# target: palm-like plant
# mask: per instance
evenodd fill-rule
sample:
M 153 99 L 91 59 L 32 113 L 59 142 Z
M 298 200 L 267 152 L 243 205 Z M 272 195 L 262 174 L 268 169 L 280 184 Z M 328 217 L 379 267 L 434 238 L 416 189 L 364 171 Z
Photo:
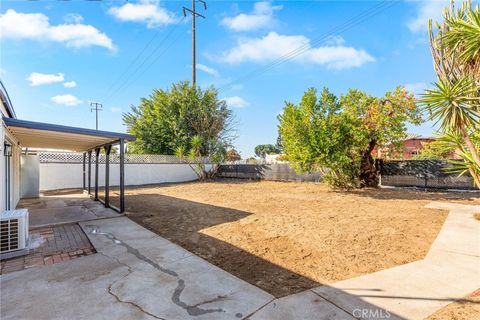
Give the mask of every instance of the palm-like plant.
M 459 80 L 453 81 L 445 79 L 439 79 L 435 85 L 435 89 L 427 89 L 422 99 L 422 103 L 427 106 L 432 119 L 434 119 L 442 131 L 461 131 L 464 135 L 468 135 L 468 128 L 472 128 L 478 125 L 480 115 L 476 109 L 480 102 L 480 98 L 477 94 L 478 88 L 475 83 L 465 76 Z
M 479 85 L 480 81 L 480 8 L 478 4 L 474 7 L 472 7 L 471 2 L 465 2 L 455 15 L 447 15 L 445 19 L 445 25 L 448 30 L 439 37 L 439 41 L 443 42 L 446 48 L 451 52 L 459 53 L 458 57 L 461 62 L 464 69 L 464 72 L 473 77 L 473 78 Z
M 189 165 L 192 170 L 196 173 L 200 181 L 212 178 L 215 176 L 219 168 L 219 164 L 224 161 L 226 152 L 226 146 L 222 143 L 210 143 L 209 157 L 204 157 L 201 152 L 203 143 L 200 136 L 196 135 L 190 141 L 190 149 L 188 150 L 183 146 L 176 147 L 175 156 L 185 163 Z
M 456 160 L 450 160 L 451 166 L 447 171 L 459 173 L 460 175 L 464 174 L 469 171 L 473 178 L 476 185 L 480 187 L 480 167 L 476 165 L 475 160 L 472 155 L 462 142 L 462 136 L 457 133 L 447 132 L 448 133 L 443 133 L 441 141 L 445 147 L 456 150 L 456 152 L 462 159 L 462 161 Z M 477 134 L 477 136 L 473 135 L 476 139 L 472 139 L 474 143 L 478 146 L 480 146 L 480 140 L 478 139 L 480 135 Z
M 472 141 L 470 137 L 473 130 L 479 126 L 480 115 L 477 110 L 480 101 L 480 97 L 477 96 L 478 88 L 474 82 L 465 76 L 464 78 L 454 81 L 443 79 L 439 79 L 435 86 L 437 88 L 427 90 L 421 101 L 427 108 L 430 113 L 430 117 L 438 124 L 441 131 L 451 135 L 456 135 L 462 139 L 458 140 L 447 139 L 451 141 L 458 141 L 457 148 L 469 154 L 468 158 L 471 159 L 470 163 L 476 167 L 472 172 L 478 172 L 480 169 L 480 157 L 478 152 L 478 148 Z M 465 143 L 467 148 L 464 148 L 460 143 L 460 141 Z
M 457 161 L 453 163 L 453 169 L 462 174 L 468 170 L 474 178 L 475 183 L 480 187 L 480 157 L 479 146 L 471 138 L 478 133 L 480 126 L 480 6 L 472 7 L 471 0 L 463 3 L 460 9 L 456 11 L 453 8 L 453 1 L 450 10 L 444 10 L 444 20 L 442 24 L 436 24 L 438 33 L 434 34 L 431 20 L 429 24 L 429 28 L 431 48 L 434 65 L 438 80 L 434 89 L 426 90 L 421 100 L 423 104 L 430 113 L 430 117 L 438 123 L 443 134 L 443 140 L 455 146 L 463 160 L 462 165 Z
M 441 78 L 460 77 L 467 76 L 475 81 L 478 86 L 480 83 L 480 8 L 478 4 L 473 8 L 470 1 L 465 1 L 458 10 L 453 9 L 453 0 L 450 9 L 444 9 L 444 21 L 442 24 L 436 23 L 436 34 L 434 31 L 433 22 L 429 20 L 429 32 L 434 68 L 437 74 Z

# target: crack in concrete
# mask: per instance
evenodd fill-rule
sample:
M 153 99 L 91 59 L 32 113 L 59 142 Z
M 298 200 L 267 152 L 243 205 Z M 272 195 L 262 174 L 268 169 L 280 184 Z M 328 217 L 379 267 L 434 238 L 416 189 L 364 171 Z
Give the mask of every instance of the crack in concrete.
M 179 277 L 177 273 L 171 270 L 162 267 L 158 264 L 142 254 L 136 249 L 116 238 L 113 234 L 106 232 L 101 232 L 98 226 L 94 225 L 85 225 L 86 228 L 90 229 L 90 234 L 97 235 L 101 235 L 112 241 L 112 243 L 119 245 L 127 249 L 127 252 L 133 255 L 137 258 L 147 263 L 156 269 L 162 272 L 178 278 L 178 284 L 172 295 L 171 299 L 173 303 L 187 311 L 188 314 L 192 316 L 197 316 L 217 312 L 224 312 L 226 311 L 220 308 L 212 309 L 203 309 L 198 306 L 227 299 L 227 296 L 219 296 L 213 299 L 204 301 L 193 305 L 189 305 L 181 300 L 180 297 L 185 288 L 185 281 Z M 107 257 L 114 259 L 119 263 L 127 267 L 129 271 L 125 276 L 117 280 L 109 286 L 108 291 L 111 295 L 115 296 L 118 301 L 131 304 L 141 310 L 141 311 L 158 319 L 163 319 L 149 313 L 135 303 L 128 301 L 121 301 L 111 290 L 112 286 L 117 282 L 125 278 L 133 272 L 130 266 L 124 263 L 120 262 L 118 258 L 108 256 L 98 251 L 101 254 Z
M 117 301 L 117 302 L 122 303 L 129 304 L 143 313 L 148 315 L 156 319 L 165 320 L 167 320 L 166 319 L 159 317 L 145 310 L 144 308 L 132 301 L 128 301 L 120 299 L 118 295 L 113 292 L 113 286 L 118 282 L 123 279 L 127 278 L 132 272 L 134 272 L 132 268 L 128 265 L 124 263 L 121 262 L 118 258 L 109 256 L 101 252 L 98 253 L 108 258 L 116 260 L 118 264 L 122 265 L 126 267 L 127 267 L 128 271 L 124 276 L 116 280 L 110 284 L 107 288 L 107 292 L 114 297 Z
M 136 249 L 127 244 L 122 241 L 118 240 L 115 236 L 110 233 L 104 232 L 100 232 L 98 226 L 92 225 L 86 225 L 86 227 L 91 229 L 90 234 L 97 234 L 102 235 L 116 244 L 124 247 L 128 250 L 126 251 L 139 259 L 147 263 L 156 269 L 164 273 L 166 273 L 177 278 L 178 274 L 171 270 L 162 267 L 158 264 L 142 254 Z
M 198 307 L 201 305 L 222 300 L 227 298 L 224 296 L 219 296 L 216 298 L 198 303 L 194 305 L 189 305 L 181 301 L 180 298 L 181 293 L 185 290 L 185 283 L 183 279 L 178 279 L 178 285 L 174 292 L 172 296 L 172 302 L 186 310 L 188 314 L 193 316 L 197 316 L 209 313 L 218 312 L 225 312 L 222 308 L 212 309 L 202 309 Z

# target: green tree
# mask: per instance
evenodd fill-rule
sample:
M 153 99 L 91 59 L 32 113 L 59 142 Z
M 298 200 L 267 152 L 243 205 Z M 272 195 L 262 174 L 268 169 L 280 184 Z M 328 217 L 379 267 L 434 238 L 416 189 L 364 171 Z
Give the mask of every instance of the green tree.
M 426 91 L 422 98 L 421 102 L 430 115 L 430 118 L 439 124 L 442 140 L 456 150 L 463 159 L 463 162 L 453 161 L 455 171 L 461 174 L 468 172 L 473 176 L 476 185 L 480 188 L 480 145 L 477 140 L 480 127 L 480 6 L 472 7 L 471 1 L 463 3 L 457 11 L 452 7 L 444 10 L 444 22 L 436 24 L 436 30 L 432 26 L 432 21 L 429 21 L 429 29 L 431 49 L 437 80 L 435 87 Z
M 283 150 L 291 163 L 299 171 L 311 171 L 318 170 L 322 171 L 327 182 L 334 187 L 347 188 L 352 188 L 369 186 L 374 187 L 378 185 L 378 174 L 373 158 L 371 154 L 375 147 L 390 143 L 398 144 L 406 135 L 405 123 L 408 121 L 418 125 L 422 121 L 419 111 L 415 104 L 413 95 L 408 93 L 404 88 L 398 87 L 392 92 L 387 92 L 383 98 L 378 98 L 357 90 L 350 90 L 344 95 L 339 98 L 324 88 L 319 97 L 314 87 L 306 91 L 298 105 L 288 102 L 279 116 L 279 131 L 282 138 Z
M 225 149 L 232 141 L 234 132 L 232 111 L 227 106 L 225 101 L 219 99 L 217 90 L 212 87 L 202 91 L 198 86 L 192 86 L 187 82 L 174 83 L 169 90 L 155 89 L 148 98 L 142 98 L 139 106 L 133 106 L 130 112 L 123 114 L 123 120 L 129 133 L 136 135 L 137 139 L 129 144 L 129 153 L 161 154 L 174 154 L 178 148 L 189 150 L 195 147 L 201 157 L 209 156 L 216 153 L 220 149 Z M 198 143 L 194 147 L 193 142 Z
M 277 145 L 269 144 L 260 144 L 262 145 L 257 145 L 254 150 L 255 155 L 264 159 L 267 154 L 275 154 L 280 153 L 281 150 L 280 149 Z

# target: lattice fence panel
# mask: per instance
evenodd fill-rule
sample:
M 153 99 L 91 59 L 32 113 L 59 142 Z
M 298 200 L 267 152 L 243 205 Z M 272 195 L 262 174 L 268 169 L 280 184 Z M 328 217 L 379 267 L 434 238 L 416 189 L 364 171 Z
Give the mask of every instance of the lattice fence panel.
M 173 164 L 183 163 L 185 162 L 175 156 L 171 155 L 162 155 L 130 154 L 125 154 L 125 164 L 139 164 L 143 163 L 148 164 L 166 164 L 164 163 Z M 83 163 L 83 153 L 65 153 L 43 152 L 38 153 L 40 163 Z M 119 154 L 110 154 L 110 163 L 120 163 Z M 99 163 L 105 163 L 105 155 L 101 154 L 99 156 Z M 197 160 L 200 162 L 208 163 L 208 158 L 202 158 Z M 92 163 L 96 162 L 95 161 L 95 156 L 92 152 Z
M 58 153 L 44 152 L 40 152 L 42 153 L 38 153 L 38 155 L 40 163 L 82 163 L 83 161 L 83 154 L 81 153 Z

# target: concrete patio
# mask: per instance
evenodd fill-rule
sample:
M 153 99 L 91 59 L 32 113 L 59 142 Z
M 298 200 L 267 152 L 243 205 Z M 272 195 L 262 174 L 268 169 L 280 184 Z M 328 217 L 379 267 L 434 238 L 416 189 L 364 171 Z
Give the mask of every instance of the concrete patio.
M 82 222 L 81 226 L 86 232 L 98 253 L 93 255 L 42 268 L 25 270 L 2 276 L 2 288 L 8 290 L 8 295 L 2 295 L 2 319 L 156 319 L 184 319 L 188 318 L 211 319 L 236 319 L 245 317 L 273 299 L 272 296 L 210 264 L 177 246 L 143 228 L 125 217 Z
M 141 227 L 126 217 L 104 218 L 79 222 L 98 253 L 53 265 L 10 273 L 1 276 L 1 286 L 5 293 L 1 297 L 1 319 L 251 319 L 422 319 L 448 303 L 461 299 L 480 286 L 480 223 L 474 220 L 472 213 L 480 209 L 473 206 L 449 205 L 435 203 L 431 206 L 442 206 L 451 211 L 437 239 L 424 260 L 306 291 L 278 299 L 216 267 L 178 246 Z
M 100 202 L 92 201 L 88 195 L 80 192 L 71 192 L 63 194 L 53 194 L 43 195 L 38 198 L 33 198 L 21 199 L 17 208 L 28 208 L 29 212 L 29 225 L 30 229 L 46 226 L 58 225 L 62 224 L 79 222 L 105 218 L 118 217 L 120 214 L 111 209 L 104 207 Z

